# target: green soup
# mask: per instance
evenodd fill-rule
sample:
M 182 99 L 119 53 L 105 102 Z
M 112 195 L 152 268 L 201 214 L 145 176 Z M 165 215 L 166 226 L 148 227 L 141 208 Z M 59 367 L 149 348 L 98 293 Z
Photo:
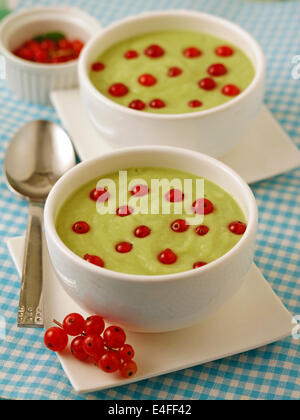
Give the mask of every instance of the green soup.
M 81 187 L 66 200 L 59 212 L 56 222 L 56 227 L 58 234 L 67 247 L 79 256 L 91 262 L 97 262 L 100 258 L 105 268 L 124 273 L 144 275 L 157 275 L 183 272 L 210 263 L 228 252 L 241 238 L 246 227 L 244 214 L 234 199 L 225 191 L 210 181 L 188 173 L 172 169 L 150 168 L 132 168 L 127 170 L 127 185 L 126 194 L 128 208 L 127 215 L 120 214 L 120 202 L 118 198 L 120 187 L 119 172 L 102 177 L 112 180 L 116 187 L 116 206 L 111 214 L 100 214 L 97 210 L 98 204 L 91 197 L 99 179 L 95 179 Z M 205 206 L 199 212 L 195 203 L 200 203 L 201 199 L 195 186 L 197 182 L 204 187 Z M 153 180 L 161 180 L 170 181 L 170 185 L 160 186 L 155 193 Z M 74 230 L 74 225 L 78 226 L 78 222 L 84 222 L 84 226 L 88 226 L 86 233 Z M 109 196 L 103 207 L 110 204 L 115 196 L 109 186 L 107 189 Z M 148 205 L 149 214 L 143 214 L 138 212 L 142 202 Z M 165 205 L 170 209 L 169 214 L 163 214 Z M 187 180 L 191 183 L 192 189 L 185 188 Z M 158 210 L 156 215 L 151 213 L 150 208 Z M 145 194 L 139 197 L 133 193 Z M 175 179 L 178 183 L 173 188 Z M 172 202 L 172 197 L 179 201 Z M 156 206 L 150 207 L 155 202 Z
M 147 112 L 173 114 L 195 112 L 218 106 L 228 101 L 247 88 L 254 77 L 254 68 L 248 57 L 239 49 L 226 41 L 204 33 L 175 30 L 149 33 L 130 38 L 112 46 L 98 57 L 91 67 L 90 78 L 95 87 L 105 96 L 122 105 Z M 120 91 L 121 97 L 110 93 L 110 88 L 116 84 L 121 84 L 126 86 L 127 91 Z M 155 57 L 147 56 L 148 47 L 153 45 L 160 48 L 163 53 Z M 161 108 L 153 107 L 157 98 L 165 105 Z M 133 106 L 137 100 L 142 103 L 142 107 Z M 143 75 L 148 75 L 145 86 L 145 80 L 139 78 Z M 203 79 L 210 79 L 210 82 L 203 83 Z M 228 84 L 231 88 L 225 88 Z

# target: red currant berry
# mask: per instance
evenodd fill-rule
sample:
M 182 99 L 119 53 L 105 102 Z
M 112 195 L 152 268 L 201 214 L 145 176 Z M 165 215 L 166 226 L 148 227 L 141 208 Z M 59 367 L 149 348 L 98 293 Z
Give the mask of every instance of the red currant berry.
M 120 366 L 120 360 L 116 351 L 111 350 L 106 352 L 105 352 L 100 358 L 97 363 L 98 367 L 105 372 L 110 373 L 112 373 L 118 370 Z
M 133 50 L 128 50 L 124 55 L 125 58 L 128 59 L 133 59 L 138 57 L 139 55 L 137 51 Z
M 84 319 L 80 314 L 76 313 L 72 313 L 65 317 L 63 321 L 63 328 L 66 333 L 71 336 L 77 336 L 81 334 L 83 332 L 85 324 L 85 320 Z
M 196 269 L 201 267 L 207 264 L 208 263 L 204 262 L 199 261 L 199 262 L 194 263 L 193 268 Z
M 197 235 L 201 236 L 205 236 L 209 231 L 209 227 L 208 227 L 205 225 L 200 225 L 196 227 L 195 231 Z
M 209 78 L 204 78 L 198 82 L 199 87 L 203 89 L 204 90 L 212 90 L 216 87 L 216 83 L 213 79 Z
M 45 332 L 44 338 L 44 342 L 47 348 L 55 352 L 59 352 L 65 349 L 68 343 L 68 337 L 64 329 L 57 327 L 53 327 L 49 329 Z
M 97 72 L 101 71 L 105 69 L 105 65 L 103 63 L 99 62 L 94 62 L 96 63 L 93 63 L 91 67 L 92 71 Z
M 131 251 L 133 247 L 133 245 L 131 243 L 127 242 L 120 242 L 115 246 L 115 250 L 119 253 L 127 253 Z
M 71 344 L 70 350 L 74 357 L 81 361 L 85 361 L 89 358 L 88 354 L 84 351 L 83 347 L 83 343 L 85 338 L 84 336 L 79 336 L 75 338 L 74 338 Z
M 175 232 L 184 232 L 188 230 L 189 229 L 189 225 L 187 224 L 185 220 L 181 219 L 176 219 L 171 225 L 171 229 Z
M 90 231 L 90 227 L 87 222 L 81 221 L 77 221 L 79 222 L 74 223 L 72 227 L 72 229 L 75 233 L 80 234 L 84 234 Z
M 131 207 L 127 206 L 122 206 L 117 209 L 116 214 L 121 217 L 123 217 L 131 215 L 134 211 L 135 210 Z
M 227 96 L 235 96 L 239 94 L 240 93 L 240 89 L 236 86 L 232 84 L 227 84 L 229 85 L 225 85 L 222 89 L 222 93 Z
M 209 66 L 209 68 L 207 70 L 208 74 L 209 74 L 212 76 L 216 77 L 224 75 L 227 73 L 227 68 L 221 63 L 216 63 Z
M 138 82 L 142 85 L 148 87 L 152 86 L 156 84 L 157 80 L 155 77 L 150 74 L 143 74 L 138 78 Z
M 126 95 L 129 91 L 129 89 L 124 84 L 120 83 L 116 83 L 116 84 L 111 85 L 108 90 L 111 95 L 117 97 L 122 97 Z
M 181 69 L 178 67 L 172 67 L 170 68 L 169 69 L 167 75 L 170 77 L 176 77 L 182 74 L 182 69 Z
M 144 109 L 145 109 L 146 105 L 145 104 L 142 100 L 137 99 L 130 102 L 129 107 L 129 108 L 140 111 Z
M 103 331 L 105 327 L 105 322 L 101 316 L 97 315 L 94 315 L 89 317 L 85 320 L 85 324 L 84 331 L 87 335 L 99 334 L 98 335 L 102 334 Z
M 212 213 L 214 210 L 214 206 L 211 201 L 205 198 L 199 198 L 201 199 L 197 199 L 193 204 L 193 209 L 194 213 L 198 214 L 202 214 L 206 215 Z
M 202 52 L 201 50 L 196 47 L 188 47 L 183 51 L 183 55 L 188 58 L 195 58 L 201 56 Z
M 88 335 L 84 338 L 83 345 L 83 349 L 88 355 L 97 359 L 102 356 L 105 350 L 104 347 L 104 342 L 101 336 L 97 334 L 90 334 L 92 335 Z
M 145 52 L 144 50 L 145 55 L 146 55 L 151 58 L 158 58 L 164 55 L 165 52 L 163 48 L 158 45 L 153 44 L 146 48 Z
M 85 254 L 83 258 L 88 262 L 92 264 L 96 265 L 100 267 L 104 267 L 104 261 L 99 257 L 95 255 Z
M 160 99 L 156 98 L 158 99 L 153 99 L 149 104 L 149 105 L 151 108 L 155 108 L 159 109 L 160 108 L 164 108 L 166 106 L 164 101 Z
M 110 348 L 116 349 L 121 348 L 124 344 L 126 340 L 126 335 L 124 331 L 121 327 L 115 326 L 111 326 L 107 328 L 106 329 L 103 334 L 103 338 L 106 346 Z
M 132 346 L 128 344 L 123 344 L 125 345 L 121 347 L 119 351 L 119 357 L 125 361 L 129 361 L 129 360 L 133 359 L 133 358 L 135 354 L 134 350 Z
M 221 46 L 215 49 L 215 54 L 219 56 L 225 57 L 229 57 L 229 56 L 233 55 L 234 52 L 232 48 L 224 45 L 225 46 Z
M 183 201 L 184 197 L 184 196 L 183 192 L 177 189 L 171 189 L 165 196 L 166 200 L 170 202 L 178 202 Z
M 120 368 L 120 372 L 121 376 L 125 378 L 129 378 L 135 375 L 137 371 L 137 367 L 136 363 L 132 360 L 131 360 L 121 364 Z
M 149 227 L 142 225 L 140 226 L 138 226 L 134 231 L 134 235 L 138 238 L 144 238 L 150 235 L 151 231 Z
M 247 225 L 245 223 L 238 221 L 233 221 L 235 222 L 230 223 L 228 227 L 231 232 L 238 235 L 242 235 L 246 231 Z
M 177 260 L 177 256 L 171 249 L 167 248 L 158 255 L 158 259 L 161 263 L 169 265 L 170 264 L 174 264 Z
M 90 198 L 94 201 L 104 202 L 108 200 L 109 198 L 109 192 L 104 188 L 94 188 L 90 193 Z
M 149 191 L 148 186 L 143 184 L 140 184 L 133 187 L 130 192 L 133 196 L 139 197 L 147 195 Z
M 204 104 L 200 101 L 195 99 L 196 100 L 192 100 L 188 102 L 188 106 L 192 108 L 200 107 Z

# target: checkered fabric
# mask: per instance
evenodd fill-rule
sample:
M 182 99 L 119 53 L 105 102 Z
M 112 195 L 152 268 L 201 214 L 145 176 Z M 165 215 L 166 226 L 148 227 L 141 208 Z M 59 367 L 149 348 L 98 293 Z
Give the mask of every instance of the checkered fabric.
M 24 234 L 27 216 L 27 206 L 8 190 L 1 172 L 0 191 L 0 238 L 0 322 L 6 320 L 6 338 L 0 335 L 0 397 L 12 399 L 209 399 L 300 399 L 299 355 L 300 341 L 291 337 L 271 345 L 243 354 L 126 386 L 86 395 L 79 395 L 74 392 L 55 355 L 44 348 L 41 330 L 16 329 L 17 309 L 20 281 L 5 244 L 5 238 Z M 209 12 L 222 16 L 238 23 L 255 36 L 264 49 L 268 63 L 267 76 L 266 104 L 296 143 L 300 144 L 300 79 L 292 79 L 293 57 L 300 54 L 300 1 L 183 0 L 71 0 L 65 2 L 91 12 L 105 26 L 118 19 L 147 10 L 182 8 Z M 255 261 L 289 310 L 294 314 L 300 314 L 299 260 L 300 208 L 300 169 L 268 180 L 251 185 L 258 201 L 260 215 Z M 2 165 L 6 148 L 13 133 L 24 123 L 38 117 L 59 121 L 53 108 L 30 105 L 17 100 L 1 80 L 0 89 L 0 159 Z M 61 1 L 46 0 L 42 1 L 26 0 L 19 3 L 24 7 L 61 4 Z

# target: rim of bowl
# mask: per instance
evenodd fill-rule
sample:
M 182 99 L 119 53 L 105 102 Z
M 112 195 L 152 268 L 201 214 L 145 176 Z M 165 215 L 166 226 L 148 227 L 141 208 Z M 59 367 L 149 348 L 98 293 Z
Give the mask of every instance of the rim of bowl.
M 106 276 L 110 276 L 112 280 L 138 282 L 160 282 L 179 281 L 187 276 L 192 276 L 197 277 L 203 272 L 214 269 L 235 254 L 247 243 L 248 239 L 257 230 L 258 214 L 256 200 L 252 191 L 246 182 L 238 174 L 225 164 L 207 155 L 187 149 L 165 146 L 137 146 L 135 147 L 129 147 L 106 153 L 101 156 L 81 162 L 69 171 L 59 179 L 52 189 L 47 199 L 44 213 L 45 229 L 47 233 L 56 244 L 65 257 L 77 264 L 83 265 L 85 269 L 99 275 L 104 271 Z M 57 189 L 63 188 L 65 183 L 70 183 L 74 172 L 79 172 L 83 168 L 102 160 L 105 159 L 142 151 L 146 153 L 156 152 L 175 153 L 181 158 L 195 157 L 195 152 L 200 160 L 208 162 L 226 172 L 238 182 L 246 198 L 249 214 L 247 222 L 247 229 L 237 244 L 227 252 L 219 258 L 198 269 L 193 269 L 177 273 L 157 275 L 141 275 L 118 272 L 109 269 L 96 266 L 86 261 L 80 257 L 64 244 L 57 232 L 53 215 L 53 203 Z
M 4 18 L 0 25 L 0 49 L 3 54 L 7 56 L 13 61 L 26 67 L 33 69 L 37 69 L 42 71 L 51 69 L 52 70 L 57 71 L 60 69 L 66 69 L 77 66 L 79 62 L 79 57 L 69 62 L 65 63 L 51 64 L 34 62 L 20 58 L 15 55 L 3 44 L 2 39 L 2 31 L 9 25 L 14 21 L 27 15 L 34 15 L 42 12 L 48 12 L 57 13 L 61 16 L 63 11 L 67 11 L 75 16 L 79 17 L 84 23 L 88 20 L 91 22 L 98 23 L 99 25 L 98 30 L 100 27 L 100 22 L 99 22 L 87 13 L 80 10 L 75 7 L 63 6 L 59 6 L 55 7 L 35 7 L 31 9 L 28 9 L 15 12 L 9 15 Z M 67 12 L 64 16 L 65 21 L 69 20 Z
M 82 79 L 90 93 L 98 100 L 100 99 L 107 105 L 113 109 L 139 118 L 162 119 L 170 120 L 174 119 L 195 118 L 204 117 L 227 109 L 237 104 L 242 101 L 254 91 L 259 83 L 264 79 L 265 71 L 265 59 L 263 51 L 261 47 L 254 37 L 240 26 L 226 19 L 207 13 L 178 9 L 180 10 L 172 10 L 156 12 L 145 12 L 139 15 L 134 15 L 118 21 L 108 26 L 89 40 L 79 58 L 79 80 Z M 253 79 L 246 89 L 238 95 L 225 103 L 205 110 L 178 114 L 159 114 L 147 112 L 138 112 L 125 106 L 118 104 L 101 93 L 92 83 L 89 77 L 87 63 L 90 51 L 94 45 L 102 35 L 114 30 L 120 26 L 152 17 L 168 16 L 166 15 L 187 17 L 191 16 L 208 19 L 224 26 L 224 25 L 235 33 L 241 33 L 246 38 L 248 43 L 252 46 L 257 61 L 257 65 L 255 69 L 255 75 Z

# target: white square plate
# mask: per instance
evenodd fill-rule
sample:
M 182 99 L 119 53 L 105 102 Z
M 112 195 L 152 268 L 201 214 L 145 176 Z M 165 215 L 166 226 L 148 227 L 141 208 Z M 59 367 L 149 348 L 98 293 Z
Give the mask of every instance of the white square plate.
M 116 374 L 106 374 L 93 365 L 79 362 L 67 351 L 58 356 L 63 368 L 75 390 L 79 392 L 91 392 L 134 382 L 223 358 L 268 344 L 284 338 L 291 334 L 292 326 L 292 316 L 277 297 L 256 266 L 254 264 L 248 273 L 246 282 L 240 290 L 232 299 L 210 318 L 192 327 L 174 332 L 154 334 L 127 333 L 127 342 L 133 345 L 136 351 L 135 359 L 138 365 L 138 374 L 129 380 L 122 379 Z M 87 315 L 65 292 L 58 281 L 51 265 L 46 247 L 44 245 L 44 294 L 47 298 L 44 303 L 45 328 L 49 328 L 52 324 L 52 319 L 62 320 L 68 313 L 77 312 Z M 10 238 L 8 242 L 8 247 L 19 272 L 21 272 L 24 248 L 24 238 Z
M 300 165 L 300 152 L 280 126 L 266 107 L 263 106 L 260 113 L 252 127 L 238 145 L 225 156 L 221 160 L 228 165 L 243 177 L 246 182 L 253 183 L 286 172 L 295 168 Z M 112 146 L 101 136 L 91 123 L 89 119 L 80 97 L 79 90 L 73 90 L 57 91 L 52 93 L 52 101 L 61 120 L 64 126 L 71 136 L 74 146 L 81 160 L 85 160 L 113 150 Z

